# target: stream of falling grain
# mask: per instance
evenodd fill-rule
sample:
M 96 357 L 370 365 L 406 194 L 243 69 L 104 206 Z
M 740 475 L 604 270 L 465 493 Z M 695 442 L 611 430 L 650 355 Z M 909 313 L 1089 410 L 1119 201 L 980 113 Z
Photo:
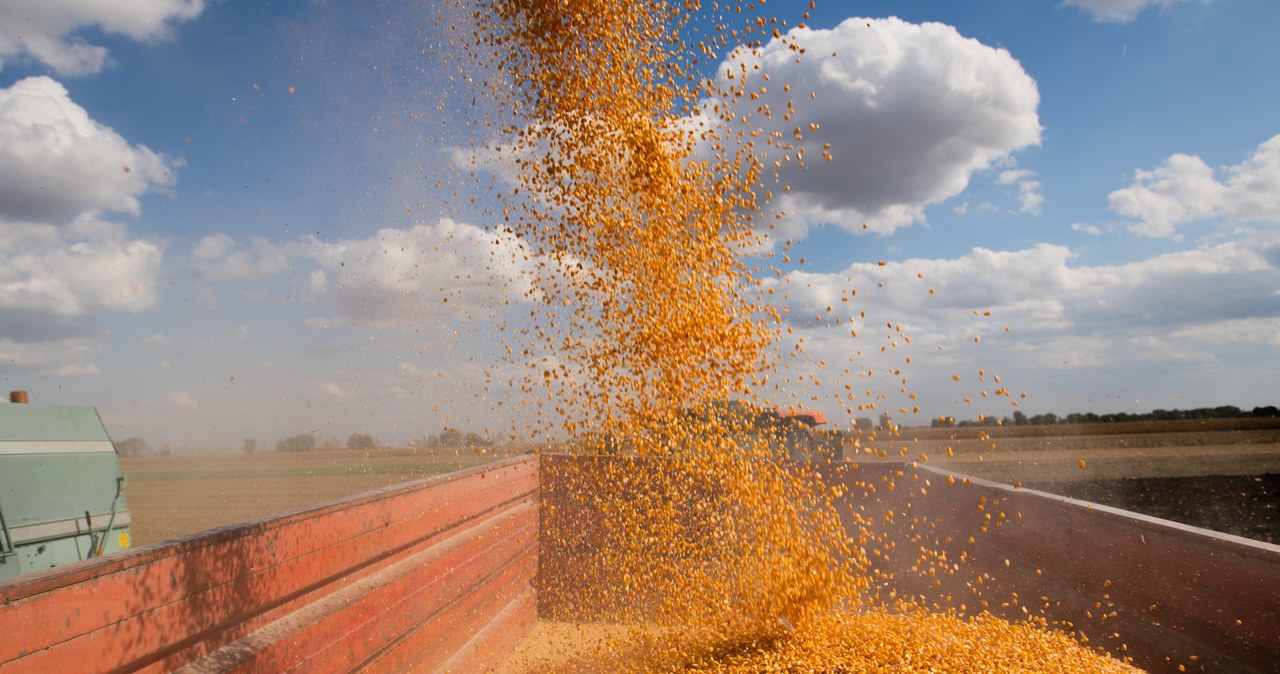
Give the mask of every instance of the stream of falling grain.
M 544 513 L 556 544 L 570 549 L 591 535 L 593 555 L 571 593 L 572 613 L 626 627 L 624 635 L 563 663 L 528 663 L 531 669 L 594 671 L 1018 671 L 1124 671 L 1126 666 L 1083 649 L 1063 635 L 985 617 L 971 620 L 899 609 L 895 614 L 868 596 L 867 532 L 848 532 L 835 506 L 840 494 L 810 464 L 785 462 L 788 429 L 760 393 L 776 370 L 779 315 L 761 296 L 750 256 L 767 247 L 771 199 L 780 165 L 805 160 L 799 141 L 814 130 L 787 110 L 761 111 L 795 123 L 791 136 L 761 134 L 733 114 L 741 102 L 761 92 L 746 88 L 751 61 L 732 49 L 783 39 L 799 59 L 805 52 L 778 21 L 756 12 L 756 4 L 601 0 L 482 0 L 457 6 L 478 28 L 466 50 L 478 61 L 496 61 L 497 76 L 483 81 L 501 111 L 487 153 L 500 158 L 504 225 L 522 240 L 538 274 L 530 292 L 539 304 L 521 334 L 530 346 L 517 358 L 538 364 L 525 384 L 527 393 L 582 452 L 620 455 L 584 464 L 574 508 Z M 723 60 L 723 77 L 707 78 L 706 65 Z M 562 479 L 573 492 L 574 474 Z

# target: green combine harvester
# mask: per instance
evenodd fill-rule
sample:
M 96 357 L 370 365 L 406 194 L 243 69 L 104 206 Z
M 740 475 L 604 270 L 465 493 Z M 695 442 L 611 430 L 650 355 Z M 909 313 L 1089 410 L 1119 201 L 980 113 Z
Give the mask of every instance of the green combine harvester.
M 130 515 L 124 497 L 124 479 L 119 470 L 116 450 L 95 408 L 27 404 L 24 390 L 11 393 L 9 403 L 0 402 L 0 579 L 84 560 L 130 548 Z

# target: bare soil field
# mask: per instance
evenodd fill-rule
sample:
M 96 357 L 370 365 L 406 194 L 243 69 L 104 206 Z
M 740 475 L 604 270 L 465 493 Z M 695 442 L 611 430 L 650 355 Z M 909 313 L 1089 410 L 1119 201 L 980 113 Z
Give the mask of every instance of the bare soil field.
M 942 429 L 934 428 L 903 428 L 895 438 L 879 437 L 845 453 L 851 461 L 912 460 L 969 475 L 1108 505 L 1201 527 L 1272 543 L 1280 542 L 1280 419 L 1252 418 L 1156 422 Z
M 954 428 L 902 428 L 895 438 L 882 433 L 875 439 L 862 441 L 859 448 L 846 448 L 845 457 L 851 461 L 911 460 L 1003 483 L 1059 482 L 1224 475 L 1256 476 L 1280 472 L 1280 419 L 1268 418 L 1037 426 L 1006 426 Z
M 133 518 L 132 533 L 135 546 L 158 542 L 214 528 L 287 512 L 364 492 L 507 458 L 519 451 L 489 450 L 483 454 L 469 448 L 431 450 L 383 449 L 369 451 L 337 450 L 283 453 L 279 452 L 139 456 L 120 459 L 121 470 L 126 478 L 126 498 Z
M 1225 420 L 970 428 L 902 428 L 897 437 L 865 438 L 857 448 L 846 448 L 846 459 L 855 462 L 909 459 L 965 474 L 1084 499 L 1266 541 L 1280 540 L 1280 419 L 1233 419 Z M 278 514 L 383 487 L 498 460 L 526 450 L 522 448 L 481 453 L 469 449 L 279 452 L 123 457 L 120 466 L 127 479 L 126 496 L 132 513 L 134 545 L 148 544 L 269 515 Z

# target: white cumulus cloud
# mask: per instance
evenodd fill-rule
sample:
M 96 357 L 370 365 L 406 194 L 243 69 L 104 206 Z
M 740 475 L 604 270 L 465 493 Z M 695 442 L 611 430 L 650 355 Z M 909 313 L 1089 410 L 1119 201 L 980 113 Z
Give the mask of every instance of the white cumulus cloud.
M 171 38 L 174 24 L 193 19 L 204 10 L 204 0 L 114 0 L 110 2 L 87 2 L 83 0 L 40 0 L 33 2 L 5 0 L 0 3 L 0 68 L 8 60 L 30 58 L 45 64 L 60 74 L 72 76 L 91 74 L 101 71 L 109 62 L 109 53 L 105 47 L 91 44 L 75 34 L 82 29 L 91 28 L 143 42 L 149 42 Z
M 726 72 L 733 72 L 746 93 L 758 92 L 758 100 L 741 96 L 735 113 L 745 117 L 746 126 L 776 133 L 803 150 L 808 169 L 785 165 L 779 178 L 792 189 L 775 203 L 808 223 L 835 223 L 855 231 L 867 224 L 870 230 L 886 233 L 925 219 L 925 207 L 963 192 L 975 172 L 986 170 L 1009 158 L 1013 152 L 1040 143 L 1042 129 L 1038 116 L 1039 93 L 1036 83 L 1009 52 L 961 35 L 954 27 L 939 23 L 915 24 L 893 17 L 885 19 L 850 18 L 831 30 L 792 29 L 788 37 L 807 50 L 799 59 L 783 40 L 774 40 L 756 52 L 737 51 L 721 68 L 722 85 L 730 85 Z M 1022 208 L 1038 208 L 1038 186 L 1029 186 L 1023 197 Z M 825 143 L 830 143 L 831 162 L 821 159 Z M 746 84 L 741 84 L 741 65 L 746 65 Z M 795 112 L 786 120 L 789 101 Z M 783 154 L 774 151 L 770 163 Z
M 525 246 L 509 232 L 491 232 L 469 224 L 442 219 L 432 224 L 420 224 L 408 229 L 384 229 L 368 239 L 347 240 L 331 243 L 314 240 L 292 245 L 294 256 L 311 258 L 317 266 L 306 278 L 306 286 L 313 296 L 331 307 L 339 316 L 376 324 L 390 324 L 414 318 L 445 315 L 478 318 L 488 316 L 507 300 L 524 298 L 531 290 L 532 261 Z
M 1280 223 L 1280 134 L 1261 144 L 1250 158 L 1238 164 L 1224 167 L 1217 172 L 1198 156 L 1175 153 L 1154 170 L 1136 170 L 1133 185 L 1110 193 L 1109 205 L 1115 212 L 1138 219 L 1128 227 L 1136 234 L 1151 237 L 1175 236 L 1178 225 L 1207 220 L 1246 222 Z
M 147 192 L 174 183 L 174 168 L 182 162 L 159 154 L 143 146 L 133 146 L 113 130 L 92 120 L 86 110 L 71 100 L 65 87 L 49 77 L 25 78 L 0 91 L 0 218 L 56 222 L 83 211 L 116 211 L 136 215 L 140 212 L 139 197 Z
M 1037 178 L 1037 174 L 1033 171 L 1022 169 L 1012 169 L 1001 172 L 997 178 L 997 183 L 1001 185 L 1009 185 L 1016 186 L 1018 192 L 1019 212 L 1035 215 L 1040 213 L 1044 200 L 1041 190 L 1042 184 Z
M 158 299 L 157 285 L 163 254 L 159 245 L 145 240 L 130 241 L 120 237 L 104 239 L 88 239 L 68 241 L 60 245 L 9 251 L 0 250 L 0 312 L 11 310 L 37 311 L 62 316 L 83 316 L 105 309 L 129 311 L 135 313 L 151 308 Z
M 1090 223 L 1084 222 L 1073 222 L 1070 226 L 1071 230 L 1094 236 L 1098 236 L 1102 234 L 1102 229 L 1099 227 Z
M 1068 6 L 1075 6 L 1089 13 L 1095 22 L 1125 23 L 1135 20 L 1140 13 L 1146 9 L 1152 7 L 1157 8 L 1161 11 L 1167 11 L 1177 4 L 1181 4 L 1192 1 L 1207 2 L 1211 0 L 1064 0 L 1062 4 Z
M 277 244 L 254 237 L 247 246 L 222 233 L 203 238 L 194 245 L 187 260 L 203 281 L 218 281 L 268 277 L 292 270 L 295 283 L 313 300 L 328 307 L 341 322 L 359 321 L 374 326 L 387 326 L 430 317 L 478 319 L 494 316 L 509 302 L 524 300 L 533 291 L 531 281 L 536 263 L 523 243 L 508 230 L 492 231 L 446 218 L 402 229 L 386 228 L 367 238 L 323 242 L 312 237 Z M 328 318 L 315 318 L 314 325 L 330 325 Z
M 96 375 L 98 366 L 42 347 L 86 338 L 99 346 L 107 336 L 93 326 L 102 311 L 142 312 L 157 305 L 163 258 L 161 243 L 130 237 L 127 227 L 102 216 L 107 211 L 138 215 L 142 195 L 174 183 L 173 169 L 179 162 L 133 144 L 91 118 L 60 83 L 46 77 L 31 77 L 0 90 L 0 340 L 7 340 L 8 362 L 19 368 L 40 368 L 54 376 Z
M 1130 377 L 1143 376 L 1146 388 L 1169 391 L 1169 400 L 1150 404 L 1173 405 L 1179 392 L 1196 385 L 1232 399 L 1232 381 L 1205 377 L 1234 361 L 1260 358 L 1266 365 L 1249 369 L 1242 390 L 1266 391 L 1277 370 L 1267 355 L 1280 338 L 1280 238 L 1270 232 L 1252 232 L 1237 240 L 1115 265 L 1083 265 L 1067 247 L 1045 244 L 1011 252 L 977 248 L 956 259 L 912 259 L 883 265 L 859 263 L 835 273 L 793 273 L 770 286 L 784 296 L 786 326 L 804 341 L 805 355 L 827 385 L 855 384 L 869 372 L 892 373 L 891 382 L 909 374 L 909 388 L 935 398 L 958 394 L 979 399 L 972 388 L 952 383 L 951 374 L 977 371 L 1017 376 L 1020 387 L 1034 388 L 1034 382 L 1082 380 L 1092 392 L 1122 391 L 1131 387 Z M 932 413 L 966 414 L 953 400 L 943 401 Z M 1009 400 L 987 399 L 988 411 L 1008 410 Z M 994 390 L 989 378 L 983 389 Z
M 194 245 L 188 259 L 191 267 L 204 278 L 216 281 L 268 276 L 284 271 L 289 265 L 288 251 L 284 247 L 254 236 L 247 247 L 241 247 L 230 235 L 219 233 L 203 238 Z

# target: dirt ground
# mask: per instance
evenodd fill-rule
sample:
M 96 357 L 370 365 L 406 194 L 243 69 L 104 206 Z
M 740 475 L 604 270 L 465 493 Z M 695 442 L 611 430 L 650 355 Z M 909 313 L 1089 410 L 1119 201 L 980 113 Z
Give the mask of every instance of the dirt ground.
M 897 438 L 881 437 L 845 454 L 850 460 L 863 462 L 909 459 L 960 473 L 1090 501 L 1270 543 L 1280 542 L 1280 419 L 1229 419 L 1219 420 L 952 429 L 903 429 Z
M 1132 478 L 1083 482 L 1033 483 L 1026 485 L 1031 488 L 1098 503 L 1268 543 L 1280 544 L 1280 473 L 1257 476 L 1226 475 L 1164 478 Z
M 1240 535 L 1280 537 L 1280 495 L 1271 476 L 1280 475 L 1280 419 L 1227 420 L 975 428 L 905 428 L 895 437 L 864 438 L 857 447 L 846 448 L 846 459 L 856 462 L 908 459 L 974 476 L 1090 500 Z M 369 452 L 342 450 L 284 453 L 273 452 L 130 457 L 121 459 L 121 468 L 127 479 L 126 496 L 132 514 L 134 545 L 144 545 L 251 519 L 286 512 L 383 487 L 505 458 L 522 450 L 479 453 L 469 449 L 441 450 L 382 449 Z M 1241 480 L 1184 480 L 1208 476 L 1235 476 Z M 1178 516 L 1180 512 L 1199 514 L 1195 522 Z
M 846 448 L 846 458 L 853 461 L 910 460 L 1000 482 L 1073 482 L 1143 478 L 1192 477 L 1210 475 L 1262 475 L 1280 473 L 1280 419 L 1254 419 L 1250 419 L 945 429 L 905 428 L 895 437 L 880 436 L 860 443 L 860 448 Z
M 132 515 L 132 532 L 134 547 L 167 540 L 218 527 L 287 512 L 400 483 L 507 458 L 512 452 L 477 452 L 469 449 L 435 450 L 384 449 L 369 451 L 336 450 L 289 453 L 270 452 L 127 457 L 120 460 L 121 470 L 126 478 L 126 499 Z

